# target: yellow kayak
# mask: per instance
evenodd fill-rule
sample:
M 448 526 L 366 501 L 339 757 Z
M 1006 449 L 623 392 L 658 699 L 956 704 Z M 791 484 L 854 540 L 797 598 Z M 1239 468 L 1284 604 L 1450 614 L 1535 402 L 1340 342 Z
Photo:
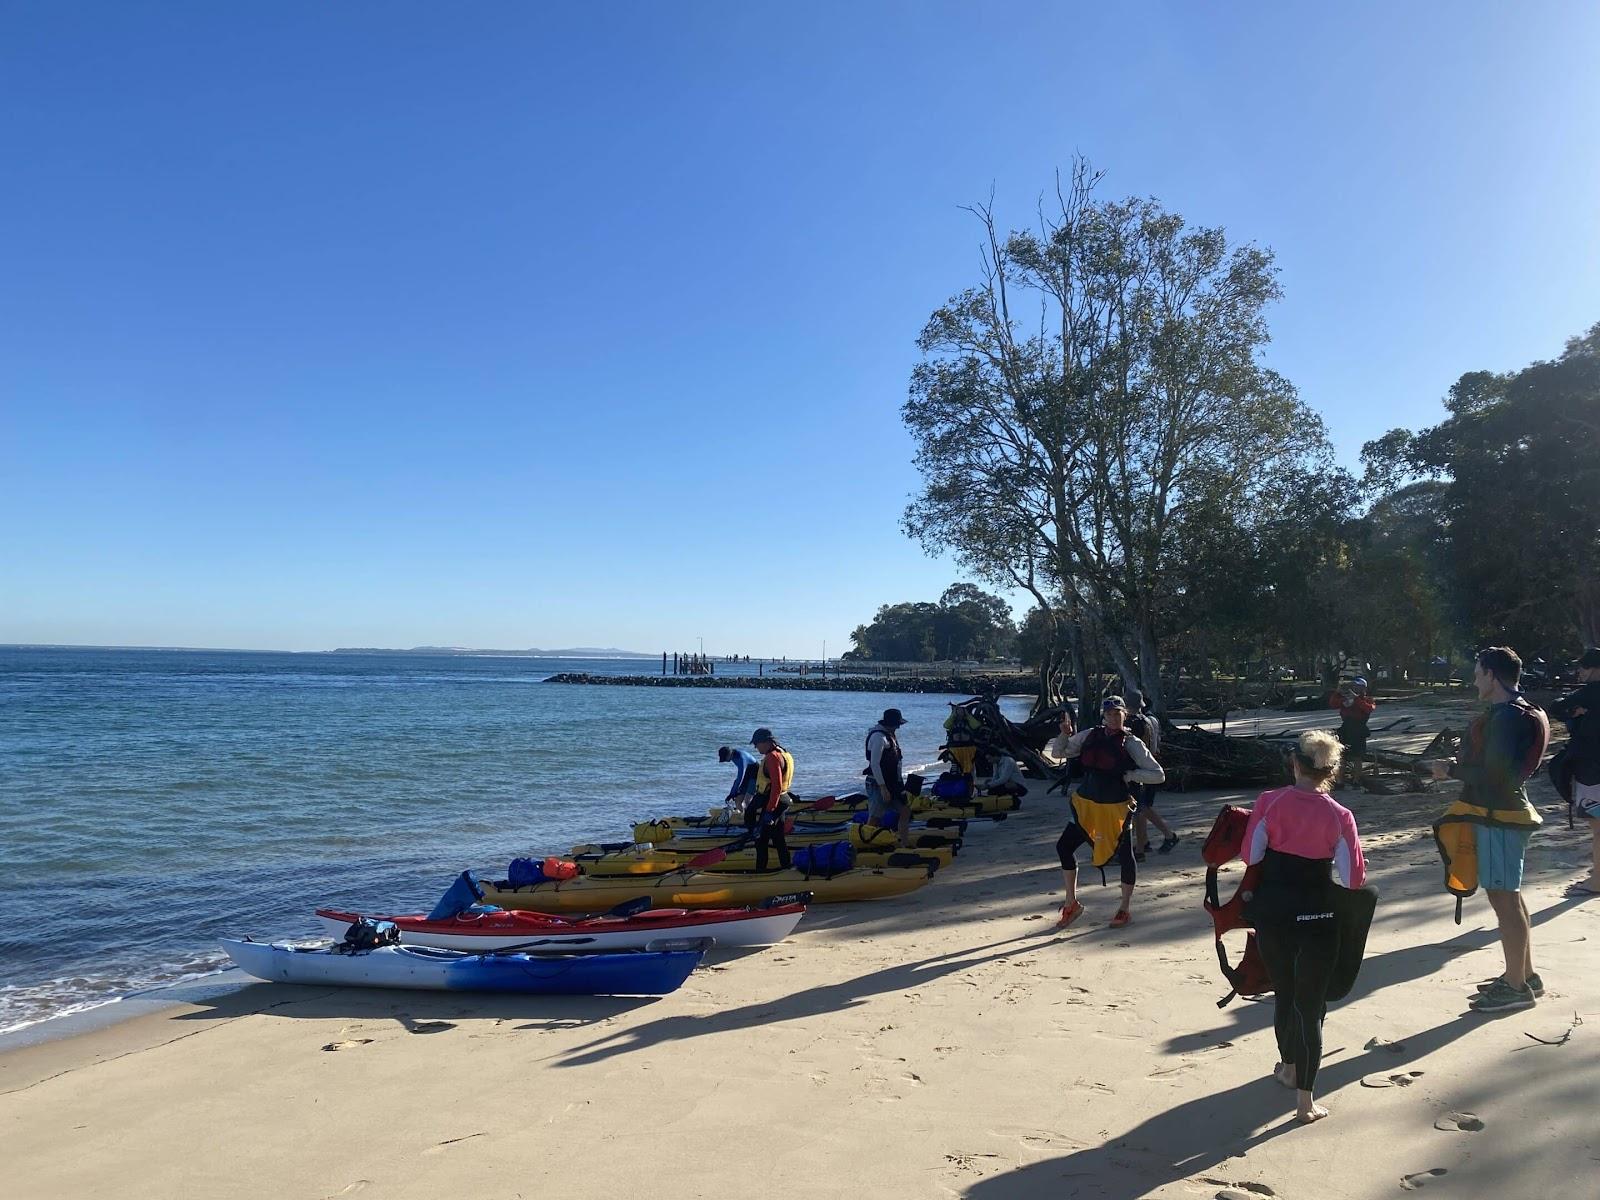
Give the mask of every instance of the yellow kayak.
M 649 875 L 681 870 L 696 857 L 707 852 L 707 847 L 656 846 L 631 847 L 625 850 L 609 850 L 599 847 L 575 847 L 572 856 L 583 873 L 590 876 Z M 894 866 L 944 867 L 951 863 L 955 853 L 947 847 L 934 849 L 855 851 L 854 860 L 856 868 L 878 868 Z M 751 847 L 732 852 L 704 869 L 717 872 L 753 872 L 756 868 L 756 851 Z
M 664 876 L 600 878 L 582 875 L 571 880 L 512 888 L 504 881 L 482 882 L 483 902 L 507 909 L 567 914 L 603 913 L 635 898 L 648 897 L 655 908 L 722 908 L 755 904 L 775 896 L 809 892 L 814 902 L 825 903 L 876 899 L 902 895 L 922 887 L 932 875 L 931 868 L 852 869 L 829 878 L 807 876 L 796 870 L 778 870 L 758 873 L 675 872 Z
M 633 826 L 634 844 L 650 843 L 659 848 L 669 847 L 676 850 L 705 850 L 743 839 L 749 834 L 742 826 L 699 831 L 687 830 L 661 822 L 646 822 Z M 786 842 L 792 848 L 848 840 L 853 847 L 862 851 L 886 851 L 895 848 L 896 834 L 895 829 L 854 823 L 849 826 L 824 830 L 793 830 L 787 833 Z M 960 849 L 963 839 L 959 829 L 912 828 L 909 832 L 910 846 L 918 851 L 949 849 L 952 855 Z M 623 849 L 619 843 L 574 847 L 573 853 L 592 853 L 597 849 Z M 714 831 L 719 836 L 705 836 Z

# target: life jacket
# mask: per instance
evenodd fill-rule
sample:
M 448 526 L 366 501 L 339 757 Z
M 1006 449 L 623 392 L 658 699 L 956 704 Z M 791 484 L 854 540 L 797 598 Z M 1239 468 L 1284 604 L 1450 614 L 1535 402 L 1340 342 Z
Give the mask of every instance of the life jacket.
M 952 712 L 943 724 L 947 732 L 946 743 L 947 748 L 975 746 L 980 725 L 976 717 L 969 711 L 957 705 L 951 705 Z
M 1126 748 L 1126 733 L 1113 734 L 1101 725 L 1090 730 L 1083 743 L 1077 760 L 1083 767 L 1083 778 L 1076 790 L 1087 798 L 1103 803 L 1128 803 L 1132 798 L 1129 786 L 1124 778 L 1126 772 L 1137 769 L 1137 765 Z
M 1237 996 L 1256 998 L 1271 994 L 1274 990 L 1252 926 L 1244 913 L 1244 898 L 1260 881 L 1260 866 L 1247 867 L 1234 896 L 1224 904 L 1219 899 L 1219 868 L 1242 854 L 1244 832 L 1250 816 L 1249 811 L 1234 805 L 1224 805 L 1202 847 L 1202 857 L 1207 865 L 1204 906 L 1213 921 L 1215 946 L 1220 969 L 1231 989 L 1216 1005 L 1223 1008 Z M 1244 951 L 1237 967 L 1230 964 L 1223 935 L 1237 929 L 1247 929 Z
M 794 772 L 794 760 L 792 755 L 782 747 L 775 745 L 775 751 L 780 757 L 782 764 L 782 778 L 778 780 L 776 790 L 768 776 L 767 765 L 767 756 L 763 756 L 757 774 L 756 785 L 756 796 L 767 806 L 775 805 L 790 789 Z
M 867 777 L 872 778 L 872 757 L 870 744 L 873 733 L 883 733 L 885 740 L 885 747 L 881 757 L 884 761 L 884 773 L 887 779 L 891 774 L 890 765 L 893 767 L 892 776 L 899 777 L 902 754 L 895 731 L 887 728 L 881 724 L 868 731 L 864 744 L 864 752 L 868 765 L 862 774 Z
M 1516 769 L 1520 784 L 1514 797 L 1484 795 L 1481 789 L 1467 787 L 1433 826 L 1436 845 L 1444 865 L 1446 890 L 1456 897 L 1455 924 L 1462 922 L 1464 899 L 1477 892 L 1479 875 L 1476 847 L 1476 829 L 1481 826 L 1531 831 L 1543 821 L 1528 802 L 1522 784 L 1537 771 L 1550 735 L 1547 715 L 1518 694 L 1506 705 L 1522 720 Z M 1462 760 L 1473 765 L 1482 764 L 1489 722 L 1494 714 L 1492 708 L 1475 719 L 1469 727 Z

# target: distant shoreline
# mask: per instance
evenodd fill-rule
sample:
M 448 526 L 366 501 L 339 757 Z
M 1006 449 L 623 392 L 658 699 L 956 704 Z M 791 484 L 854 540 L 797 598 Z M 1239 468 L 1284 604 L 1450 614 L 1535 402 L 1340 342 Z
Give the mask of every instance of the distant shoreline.
M 548 677 L 545 684 L 629 686 L 642 687 L 741 688 L 746 689 L 923 693 L 975 695 L 990 687 L 1000 694 L 1030 694 L 1036 691 L 1037 675 L 1032 673 L 990 673 L 954 676 L 905 676 L 794 674 L 708 676 L 704 675 L 593 675 L 582 672 L 565 672 Z

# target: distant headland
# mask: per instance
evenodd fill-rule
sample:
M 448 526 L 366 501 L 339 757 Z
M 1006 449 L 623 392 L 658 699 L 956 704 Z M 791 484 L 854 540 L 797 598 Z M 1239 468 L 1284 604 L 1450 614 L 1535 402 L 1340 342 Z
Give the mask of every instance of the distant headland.
M 452 646 L 419 646 L 410 648 L 342 647 L 321 653 L 348 654 L 387 654 L 458 655 L 589 658 L 627 658 L 654 659 L 659 655 L 610 647 L 573 647 L 554 649 L 486 649 Z

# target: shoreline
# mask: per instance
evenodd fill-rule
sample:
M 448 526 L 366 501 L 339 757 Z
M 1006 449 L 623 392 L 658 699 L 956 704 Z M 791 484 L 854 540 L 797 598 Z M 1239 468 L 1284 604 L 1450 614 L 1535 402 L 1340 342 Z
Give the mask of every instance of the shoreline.
M 1335 1115 L 1306 1130 L 1286 1121 L 1293 1098 L 1271 1081 L 1270 1004 L 1214 1005 L 1224 991 L 1200 897 L 1199 845 L 1221 801 L 1251 802 L 1255 790 L 1161 794 L 1160 808 L 1185 837 L 1173 854 L 1148 858 L 1128 929 L 1105 929 L 1115 892 L 1082 875 L 1089 922 L 1060 936 L 1046 932 L 1059 879 L 1051 849 L 1065 806 L 1036 783 L 1024 810 L 971 834 L 959 858 L 921 891 L 899 899 L 813 909 L 790 941 L 762 952 L 708 962 L 679 993 L 651 1002 L 298 988 L 248 982 L 96 1029 L 0 1053 L 0 1115 L 13 1135 L 12 1185 L 27 1196 L 435 1196 L 449 1190 L 508 1197 L 556 1188 L 580 1198 L 648 1187 L 664 1197 L 724 1195 L 755 1178 L 774 1178 L 782 1195 L 832 1197 L 853 1177 L 892 1197 L 1058 1198 L 1094 1180 L 1108 1197 L 1276 1196 L 1363 1200 L 1438 1179 L 1449 1196 L 1569 1194 L 1600 1152 L 1583 1096 L 1600 1065 L 1600 975 L 1592 969 L 1600 909 L 1559 895 L 1587 853 L 1588 829 L 1568 831 L 1542 778 L 1533 790 L 1546 823 L 1531 847 L 1526 897 L 1535 919 L 1535 954 L 1550 991 L 1537 1008 L 1497 1019 L 1462 1012 L 1473 981 L 1498 969 L 1492 921 L 1480 895 L 1457 928 L 1427 827 L 1445 795 L 1338 795 L 1356 813 L 1381 901 L 1357 991 L 1330 1012 L 1320 1097 Z M 803 1138 L 720 1137 L 714 1160 L 703 1153 L 712 1130 L 744 1131 L 754 1111 L 795 1114 Z
M 986 688 L 992 688 L 1002 695 L 1032 695 L 1036 689 L 1017 690 L 1018 686 L 1037 682 L 1036 675 L 1003 673 L 956 676 L 891 676 L 770 674 L 766 675 L 599 675 L 582 672 L 561 672 L 546 678 L 542 683 L 575 686 L 726 688 L 743 689 L 977 695 Z

